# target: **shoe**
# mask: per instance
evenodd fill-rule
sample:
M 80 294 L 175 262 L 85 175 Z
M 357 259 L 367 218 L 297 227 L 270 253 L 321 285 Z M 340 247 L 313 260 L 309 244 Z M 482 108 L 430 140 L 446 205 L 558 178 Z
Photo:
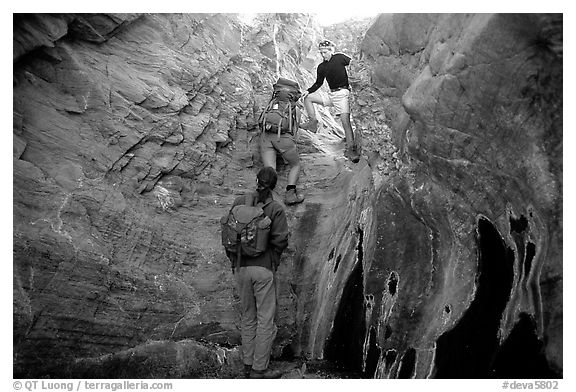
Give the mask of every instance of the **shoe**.
M 243 373 L 244 377 L 248 379 L 249 377 L 250 379 L 250 374 L 252 369 L 252 365 L 248 365 L 244 364 L 244 368 Z
M 297 193 L 295 189 L 291 189 L 287 191 L 284 198 L 284 202 L 286 205 L 290 205 L 300 203 L 304 201 L 304 196 L 298 193 Z
M 318 120 L 314 119 L 312 119 L 308 121 L 308 122 L 301 125 L 300 124 L 300 128 L 316 133 L 318 128 Z
M 351 146 L 353 147 L 346 148 L 344 152 L 344 156 L 348 159 L 355 163 L 359 162 L 360 158 L 360 154 L 357 150 L 356 146 Z
M 267 369 L 262 371 L 258 371 L 253 369 L 251 370 L 249 378 L 252 379 L 275 379 L 279 378 L 283 375 L 283 371 L 277 370 Z

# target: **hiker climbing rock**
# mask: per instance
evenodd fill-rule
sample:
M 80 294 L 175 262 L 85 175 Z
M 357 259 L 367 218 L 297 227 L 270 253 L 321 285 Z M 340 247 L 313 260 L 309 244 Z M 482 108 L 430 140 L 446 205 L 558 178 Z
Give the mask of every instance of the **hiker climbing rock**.
M 236 198 L 230 212 L 235 218 L 230 218 L 230 214 L 222 219 L 222 239 L 228 257 L 232 262 L 241 308 L 241 331 L 242 345 L 241 352 L 244 365 L 244 377 L 249 378 L 279 378 L 282 374 L 269 368 L 270 355 L 277 328 L 274 321 L 276 310 L 276 271 L 282 253 L 288 245 L 288 228 L 287 219 L 283 206 L 273 199 L 272 192 L 277 182 L 277 173 L 272 167 L 263 167 L 257 175 L 257 191 Z M 234 236 L 229 235 L 235 226 L 241 230 L 235 237 L 240 240 L 235 243 Z M 255 228 L 251 228 L 250 219 L 246 219 L 251 213 L 257 223 Z M 260 219 L 262 210 L 266 219 Z M 239 212 L 242 205 L 245 210 Z M 256 214 L 254 210 L 260 210 Z
M 294 138 L 295 138 L 300 118 L 299 111 L 296 104 L 301 95 L 298 83 L 284 78 L 280 78 L 273 86 L 273 94 L 269 103 L 260 115 L 259 124 L 261 129 L 260 144 L 261 155 L 264 166 L 276 169 L 276 154 L 280 153 L 286 162 L 290 165 L 284 202 L 287 205 L 302 203 L 305 197 L 297 191 L 296 186 L 300 171 L 300 158 Z
M 325 106 L 333 106 L 340 118 L 345 132 L 346 144 L 345 157 L 355 163 L 359 161 L 360 155 L 354 140 L 354 135 L 351 124 L 350 115 L 350 105 L 349 101 L 350 89 L 346 68 L 350 63 L 351 58 L 345 54 L 341 53 L 335 53 L 335 44 L 328 40 L 324 40 L 319 43 L 318 48 L 324 61 L 317 66 L 317 78 L 315 82 L 307 91 L 303 96 L 305 108 L 310 120 L 305 124 L 301 124 L 301 128 L 306 129 L 313 132 L 317 131 L 318 123 L 313 104 L 319 104 Z M 330 90 L 328 97 L 317 91 L 322 85 L 325 79 L 328 83 Z

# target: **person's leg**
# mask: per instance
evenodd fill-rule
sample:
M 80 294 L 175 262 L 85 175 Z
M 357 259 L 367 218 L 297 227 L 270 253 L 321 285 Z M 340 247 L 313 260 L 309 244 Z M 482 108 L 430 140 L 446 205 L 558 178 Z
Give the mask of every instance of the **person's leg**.
M 286 192 L 284 200 L 284 203 L 288 205 L 300 203 L 304 200 L 304 196 L 297 192 L 296 187 L 298 180 L 301 166 L 300 164 L 300 160 L 296 144 L 293 138 L 290 134 L 282 134 L 280 141 L 273 141 L 272 144 L 282 155 L 285 161 L 291 166 L 288 174 Z
M 262 151 L 261 154 L 264 167 L 271 167 L 275 169 L 276 171 L 276 153 L 274 149 L 270 150 Z
M 358 162 L 360 158 L 360 154 L 356 145 L 350 118 L 350 109 L 349 98 L 350 92 L 345 89 L 330 94 L 330 97 L 339 116 L 345 132 L 346 142 L 346 146 L 344 154 L 346 158 L 350 159 L 354 163 Z
M 290 166 L 287 181 L 287 185 L 292 185 L 296 186 L 298 181 L 301 166 L 298 152 L 297 147 L 295 143 L 292 138 L 287 137 L 283 142 L 282 156 Z
M 237 268 L 234 275 L 236 280 L 238 293 L 240 300 L 241 326 L 241 337 L 242 343 L 241 352 L 244 365 L 249 366 L 253 365 L 256 344 L 257 326 L 257 312 L 256 303 L 251 280 L 246 267 Z
M 346 144 L 347 148 L 351 148 L 355 145 L 353 129 L 352 129 L 350 117 L 350 113 L 341 113 L 340 116 L 341 122 L 345 132 L 346 142 Z
M 260 151 L 263 164 L 264 167 L 271 167 L 276 170 L 276 151 L 272 143 L 270 138 L 270 134 L 264 133 L 261 137 Z
M 327 105 L 319 91 L 307 95 L 304 99 L 304 106 L 310 120 L 306 123 L 301 125 L 300 128 L 312 131 L 312 132 L 316 132 L 318 124 L 318 120 L 317 120 L 315 111 L 314 104 L 319 104 L 324 106 L 328 106 Z
M 360 158 L 360 154 L 359 149 L 355 142 L 353 130 L 351 124 L 350 117 L 350 113 L 344 113 L 340 114 L 342 125 L 345 131 L 346 141 L 346 146 L 344 156 L 350 160 L 354 163 L 359 162 Z
M 258 324 L 256 334 L 256 340 L 254 356 L 254 360 L 252 368 L 257 371 L 262 371 L 268 368 L 273 341 L 277 332 L 277 328 L 274 322 L 276 310 L 276 304 L 275 285 L 273 272 L 267 268 L 253 266 L 255 267 L 249 267 L 252 271 L 254 292 L 256 303 Z
M 309 118 L 312 119 L 316 120 L 316 116 L 315 109 L 313 105 L 313 104 L 317 104 L 324 105 L 324 102 L 321 95 L 317 92 L 313 92 L 315 93 L 308 94 L 304 99 L 304 106 Z
M 287 183 L 288 186 L 292 185 L 296 186 L 296 185 L 298 181 L 300 170 L 300 163 L 296 165 L 292 166 L 288 174 Z

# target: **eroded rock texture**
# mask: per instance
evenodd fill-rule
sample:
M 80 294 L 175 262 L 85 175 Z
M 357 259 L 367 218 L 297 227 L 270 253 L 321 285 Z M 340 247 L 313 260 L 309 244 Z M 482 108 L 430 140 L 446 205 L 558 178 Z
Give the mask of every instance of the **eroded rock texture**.
M 318 33 L 303 15 L 264 15 L 247 25 L 233 15 L 15 15 L 14 23 L 14 336 L 15 374 L 37 375 L 61 359 L 96 356 L 124 350 L 150 340 L 196 338 L 231 346 L 239 342 L 232 275 L 220 244 L 218 220 L 237 195 L 252 188 L 259 165 L 255 124 L 261 108 L 267 103 L 278 72 L 308 85 L 312 76 L 301 72 L 296 63 L 307 56 Z M 291 325 L 293 317 L 281 323 Z
M 368 357 L 364 365 L 377 377 L 541 377 L 562 374 L 562 15 L 483 15 L 396 15 L 379 17 L 367 32 L 361 47 L 364 61 L 370 64 L 372 81 L 381 94 L 384 105 L 393 109 L 393 142 L 399 149 L 402 163 L 396 176 L 382 185 L 376 197 L 376 242 L 372 259 L 365 266 L 365 291 L 369 334 L 364 353 Z
M 324 127 L 316 135 L 301 130 L 298 141 L 303 166 L 299 186 L 307 196 L 304 203 L 287 209 L 292 236 L 279 269 L 278 334 L 274 347 L 274 358 L 327 359 L 367 377 L 516 377 L 554 376 L 562 373 L 562 18 L 552 15 L 422 15 L 380 15 L 365 32 L 357 26 L 324 32 L 354 58 L 349 77 L 354 91 L 353 120 L 364 157 L 356 166 L 342 158 L 342 131 L 329 110 L 317 110 Z M 14 130 L 13 134 L 14 256 L 14 375 L 20 377 L 233 377 L 240 371 L 238 317 L 233 278 L 220 243 L 218 222 L 236 196 L 252 188 L 260 164 L 255 123 L 278 75 L 297 80 L 303 89 L 312 84 L 319 57 L 314 45 L 323 33 L 310 16 L 297 14 L 252 15 L 194 14 L 15 15 L 14 20 Z M 283 196 L 288 167 L 279 159 L 278 200 Z

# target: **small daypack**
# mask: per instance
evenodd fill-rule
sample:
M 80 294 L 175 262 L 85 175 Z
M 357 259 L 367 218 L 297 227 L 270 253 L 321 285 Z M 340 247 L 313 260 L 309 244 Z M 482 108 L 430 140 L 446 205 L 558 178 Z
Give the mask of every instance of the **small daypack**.
M 279 78 L 273 86 L 273 94 L 268 104 L 261 114 L 258 121 L 262 132 L 276 132 L 279 140 L 281 133 L 287 133 L 294 135 L 298 128 L 296 110 L 296 105 L 301 95 L 298 83 L 294 81 L 284 78 Z
M 271 219 L 264 214 L 263 208 L 271 202 L 271 200 L 265 203 L 259 203 L 255 205 L 256 195 L 252 194 L 246 194 L 246 204 L 234 206 L 229 213 L 221 218 L 221 225 L 222 243 L 226 250 L 235 255 L 235 260 L 232 260 L 232 269 L 240 266 L 242 256 L 254 257 L 263 254 L 267 249 L 271 223 Z

